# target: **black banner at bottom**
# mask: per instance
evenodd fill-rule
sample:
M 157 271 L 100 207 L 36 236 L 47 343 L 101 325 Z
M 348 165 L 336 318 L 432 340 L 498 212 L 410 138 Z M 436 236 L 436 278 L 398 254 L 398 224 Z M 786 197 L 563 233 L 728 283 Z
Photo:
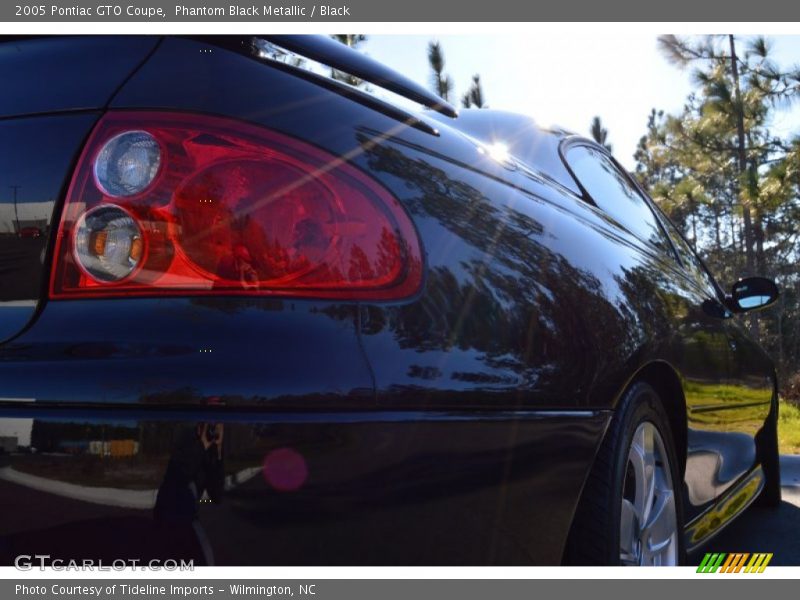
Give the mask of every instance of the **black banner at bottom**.
M 687 579 L 668 579 L 670 573 L 665 570 L 664 579 L 588 580 L 523 579 L 479 580 L 406 579 L 402 580 L 382 579 L 236 580 L 154 579 L 147 582 L 130 580 L 118 581 L 111 579 L 80 580 L 34 579 L 0 581 L 0 599 L 101 600 L 153 600 L 191 598 L 213 598 L 219 600 L 259 599 L 352 600 L 423 600 L 427 599 L 496 600 L 576 598 L 639 597 L 650 600 L 673 599 L 689 594 L 691 598 L 703 593 L 727 599 L 747 596 L 785 593 L 787 598 L 796 595 L 796 584 L 793 580 L 770 579 L 756 576 L 746 577 L 701 575 Z

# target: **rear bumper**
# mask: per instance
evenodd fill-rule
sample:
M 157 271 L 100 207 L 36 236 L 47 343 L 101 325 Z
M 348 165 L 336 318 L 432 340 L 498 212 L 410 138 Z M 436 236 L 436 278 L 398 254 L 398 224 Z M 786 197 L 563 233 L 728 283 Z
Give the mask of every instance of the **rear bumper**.
M 0 561 L 7 565 L 20 555 L 48 555 L 53 559 L 137 560 L 192 559 L 195 564 L 266 565 L 559 564 L 577 498 L 605 426 L 607 414 L 599 412 L 436 413 L 432 412 L 232 412 L 107 409 L 93 410 L 18 408 L 2 408 L 0 423 L 4 439 L 15 438 L 15 448 L 8 441 L 0 458 Z M 185 480 L 175 479 L 175 463 L 202 483 L 204 467 L 187 459 L 201 423 L 222 423 L 224 486 L 215 503 L 175 492 Z M 159 493 L 174 499 L 166 517 L 155 508 Z
M 357 307 L 304 301 L 198 298 L 187 299 L 50 302 L 22 335 L 0 347 L 0 560 L 7 565 L 20 555 L 48 555 L 54 559 L 192 559 L 197 564 L 266 565 L 559 564 L 577 500 L 610 414 L 603 411 L 520 410 L 516 407 L 467 408 L 456 391 L 447 391 L 453 411 L 428 404 L 382 407 L 358 335 Z M 223 424 L 222 461 L 210 468 L 197 433 L 199 425 Z M 213 503 L 202 493 L 210 489 Z

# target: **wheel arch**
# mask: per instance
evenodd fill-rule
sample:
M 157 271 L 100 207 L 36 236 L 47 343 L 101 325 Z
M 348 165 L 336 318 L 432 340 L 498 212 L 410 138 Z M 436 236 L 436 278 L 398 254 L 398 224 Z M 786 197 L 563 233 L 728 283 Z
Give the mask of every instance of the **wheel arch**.
M 614 444 L 609 445 L 609 440 L 619 440 L 620 427 L 614 427 L 615 420 L 625 411 L 625 398 L 637 384 L 645 384 L 654 390 L 661 401 L 661 405 L 669 423 L 669 435 L 674 445 L 678 476 L 674 489 L 680 497 L 686 468 L 688 444 L 688 430 L 687 411 L 682 376 L 668 361 L 657 359 L 643 365 L 620 386 L 619 392 L 613 399 L 614 415 L 610 420 L 597 454 L 584 482 L 574 514 L 562 557 L 562 564 L 597 564 L 593 562 L 584 562 L 587 555 L 581 550 L 577 550 L 584 542 L 579 542 L 587 531 L 598 533 L 592 515 L 599 505 L 597 501 L 586 501 L 592 489 L 608 490 L 613 484 L 604 482 L 603 488 L 598 488 L 598 481 L 609 482 L 607 475 L 613 472 L 615 451 Z M 679 549 L 679 562 L 685 561 L 682 543 Z M 590 553 L 599 547 L 602 552 L 604 548 L 596 545 L 586 552 Z M 681 510 L 682 501 L 675 508 Z
M 667 414 L 674 444 L 679 463 L 679 472 L 682 477 L 685 473 L 688 445 L 688 424 L 686 403 L 681 376 L 667 361 L 657 360 L 642 366 L 628 382 L 620 393 L 619 397 L 623 396 L 630 386 L 637 382 L 645 382 L 655 389 Z

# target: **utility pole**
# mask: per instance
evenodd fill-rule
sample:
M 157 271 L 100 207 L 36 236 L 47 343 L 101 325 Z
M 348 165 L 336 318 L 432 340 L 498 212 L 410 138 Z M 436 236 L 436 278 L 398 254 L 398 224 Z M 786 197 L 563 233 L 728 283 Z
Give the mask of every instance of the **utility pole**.
M 10 187 L 13 192 L 13 196 L 15 219 L 15 233 L 19 233 L 19 219 L 17 205 L 17 196 L 18 190 L 22 187 L 18 185 L 11 185 Z

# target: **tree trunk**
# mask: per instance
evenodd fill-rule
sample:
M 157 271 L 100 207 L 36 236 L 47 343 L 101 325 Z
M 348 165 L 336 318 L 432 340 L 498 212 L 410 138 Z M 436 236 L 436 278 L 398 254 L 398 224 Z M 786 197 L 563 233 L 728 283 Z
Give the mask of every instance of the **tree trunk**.
M 738 60 L 736 53 L 734 36 L 730 33 L 729 38 L 731 57 L 731 71 L 734 88 L 734 108 L 737 131 L 737 144 L 736 151 L 738 180 L 736 186 L 743 214 L 746 264 L 748 275 L 752 275 L 754 266 L 752 219 L 749 203 L 742 192 L 745 188 L 742 181 L 747 171 L 747 151 L 745 137 L 744 110 L 739 79 Z
M 757 206 L 755 212 L 755 222 L 754 227 L 756 246 L 756 262 L 757 274 L 763 276 L 767 276 L 767 268 L 764 249 L 764 236 L 763 216 L 759 205 Z
M 737 170 L 738 176 L 737 189 L 743 213 L 744 236 L 746 267 L 746 275 L 755 275 L 755 260 L 753 248 L 753 232 L 752 217 L 749 202 L 742 192 L 745 188 L 742 181 L 747 171 L 747 151 L 745 139 L 744 108 L 741 92 L 734 34 L 729 34 L 729 40 L 731 56 L 731 71 L 734 87 L 734 107 L 737 130 Z M 760 334 L 758 320 L 752 313 L 749 320 L 751 333 L 759 340 Z
M 785 294 L 780 294 L 780 301 L 779 310 L 777 310 L 777 319 L 778 353 L 778 369 L 781 374 L 785 374 L 784 368 L 785 362 L 784 352 L 783 327 L 783 316 L 785 309 Z

